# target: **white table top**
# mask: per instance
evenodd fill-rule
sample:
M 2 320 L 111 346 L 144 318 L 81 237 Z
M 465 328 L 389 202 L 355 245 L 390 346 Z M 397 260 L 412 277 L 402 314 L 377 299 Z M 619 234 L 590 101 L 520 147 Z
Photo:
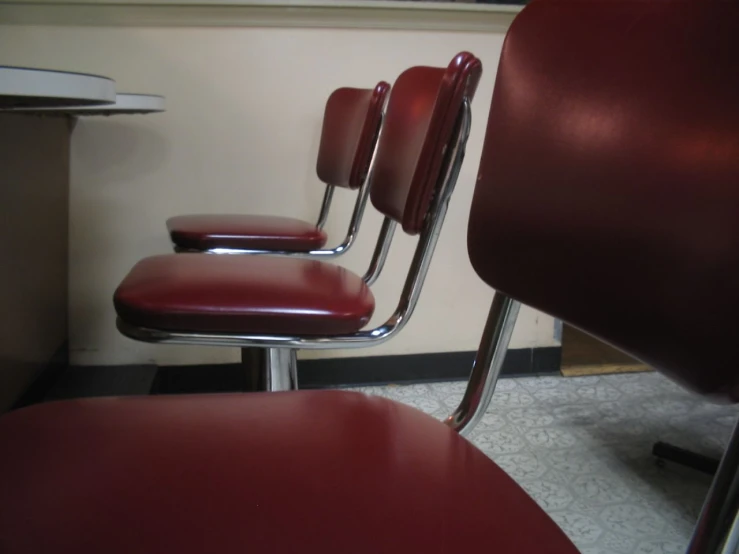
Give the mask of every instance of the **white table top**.
M 117 93 L 115 103 L 98 106 L 83 106 L 73 110 L 81 116 L 98 115 L 131 114 L 140 114 L 165 112 L 165 98 L 159 95 L 128 93 Z
M 62 114 L 76 116 L 92 116 L 124 114 L 141 114 L 165 112 L 165 97 L 157 95 L 126 93 L 117 93 L 115 103 L 89 106 L 64 106 L 49 108 L 19 108 L 11 111 Z
M 115 83 L 112 79 L 102 76 L 62 71 L 6 66 L 0 66 L 0 108 L 33 107 L 47 107 L 111 103 L 116 101 Z

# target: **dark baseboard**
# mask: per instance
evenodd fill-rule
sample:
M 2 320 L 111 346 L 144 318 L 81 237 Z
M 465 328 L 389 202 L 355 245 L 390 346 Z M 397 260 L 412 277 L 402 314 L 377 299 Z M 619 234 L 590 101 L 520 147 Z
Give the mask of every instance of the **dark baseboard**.
M 56 351 L 45 367 L 38 372 L 34 379 L 19 398 L 14 403 L 10 409 L 13 410 L 21 408 L 44 401 L 49 391 L 53 389 L 60 377 L 68 369 L 69 353 L 68 343 L 65 341 Z
M 475 356 L 475 351 L 461 352 L 435 353 L 309 360 L 299 361 L 298 369 L 301 388 L 323 388 L 341 386 L 378 385 L 391 383 L 402 384 L 454 380 L 466 380 L 469 376 Z M 542 348 L 512 349 L 507 352 L 501 375 L 520 376 L 557 373 L 560 369 L 561 347 L 540 347 Z
M 151 365 L 95 366 L 70 366 L 59 376 L 54 385 L 45 395 L 44 401 L 91 397 L 149 395 L 158 372 L 157 365 Z
M 107 366 L 68 366 L 66 344 L 14 405 L 14 409 L 45 401 L 80 397 L 227 392 L 246 391 L 249 380 L 243 364 L 224 364 L 156 367 L 151 365 Z M 298 361 L 300 388 L 308 389 L 366 385 L 403 384 L 468 379 L 474 358 L 475 352 L 439 353 L 308 360 Z M 509 376 L 527 376 L 556 373 L 560 370 L 561 350 L 560 346 L 509 350 L 501 374 Z
M 344 386 L 379 385 L 391 383 L 398 384 L 455 380 L 466 380 L 469 376 L 476 352 L 459 352 L 306 360 L 297 362 L 301 389 L 326 388 Z M 172 366 L 160 367 L 152 388 L 152 394 L 176 394 L 237 391 L 246 390 L 248 380 L 244 366 L 240 364 L 215 364 L 211 365 Z M 511 376 L 527 376 L 556 373 L 560 370 L 561 350 L 560 346 L 509 350 L 501 374 Z
M 161 394 L 192 394 L 243 391 L 247 390 L 249 380 L 245 367 L 238 363 L 232 364 L 224 364 L 193 365 L 183 366 L 163 366 L 159 367 L 151 388 L 150 394 L 156 395 Z

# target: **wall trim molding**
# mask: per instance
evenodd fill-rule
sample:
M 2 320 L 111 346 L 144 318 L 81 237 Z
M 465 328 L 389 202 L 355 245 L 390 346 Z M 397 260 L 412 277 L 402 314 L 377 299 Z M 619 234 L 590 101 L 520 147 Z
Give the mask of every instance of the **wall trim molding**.
M 334 1 L 284 0 L 271 2 L 266 0 L 218 0 L 217 4 L 202 0 L 105 0 L 72 2 L 65 0 L 43 0 L 39 2 L 17 0 L 13 2 L 0 2 L 0 25 L 113 26 L 151 26 L 180 27 L 184 26 L 330 28 L 446 31 L 467 32 L 506 32 L 511 22 L 523 6 L 505 5 L 449 4 L 429 2 L 352 1 Z
M 379 385 L 386 384 L 406 384 L 458 380 L 468 380 L 476 353 L 475 351 L 452 352 L 337 358 L 303 360 L 298 362 L 298 374 L 301 388 L 326 388 L 338 386 Z M 507 351 L 501 375 L 509 376 L 528 376 L 559 373 L 561 358 L 561 347 L 556 347 L 546 347 L 511 349 Z
M 13 409 L 51 400 L 103 396 L 236 392 L 246 390 L 248 381 L 247 370 L 242 364 L 210 364 L 182 366 L 129 365 L 123 366 L 67 366 L 67 348 L 65 344 L 15 404 Z M 298 368 L 301 388 L 309 389 L 353 386 L 467 380 L 475 355 L 474 351 L 301 360 Z M 539 347 L 535 348 L 512 349 L 507 352 L 502 373 L 509 376 L 526 376 L 559 374 L 562 347 Z
M 468 379 L 475 355 L 474 351 L 453 352 L 299 360 L 298 365 L 299 382 L 301 389 L 327 388 L 349 386 L 420 383 Z M 167 366 L 160 367 L 151 389 L 151 394 L 173 394 L 215 392 L 233 392 L 245 389 L 248 380 L 245 367 L 240 364 L 219 364 L 215 365 Z M 561 358 L 561 347 L 539 347 L 535 348 L 512 349 L 507 352 L 502 373 L 508 376 L 528 376 L 559 373 Z

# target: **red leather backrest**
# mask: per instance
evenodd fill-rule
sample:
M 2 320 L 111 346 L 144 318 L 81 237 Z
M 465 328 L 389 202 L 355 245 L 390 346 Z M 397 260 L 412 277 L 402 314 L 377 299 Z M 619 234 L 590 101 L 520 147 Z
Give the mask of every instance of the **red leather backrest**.
M 374 89 L 340 88 L 333 92 L 326 103 L 317 163 L 317 174 L 320 180 L 329 185 L 355 189 L 360 187 L 366 178 L 378 135 L 383 109 L 390 86 L 387 82 L 379 82 Z
M 442 163 L 447 146 L 454 139 L 455 129 L 464 98 L 472 100 L 482 71 L 481 62 L 471 54 L 464 52 L 456 55 L 447 68 L 413 67 L 403 72 L 396 81 L 389 99 L 375 161 L 370 193 L 373 204 L 380 212 L 400 223 L 407 233 L 416 234 L 421 231 L 442 167 Z
M 712 1 L 600 1 L 543 0 L 533 2 L 514 20 L 503 47 L 469 225 L 468 250 L 475 269 L 488 284 L 532 306 L 557 316 L 658 368 L 701 392 L 739 399 L 739 366 L 735 358 L 739 335 L 739 3 Z

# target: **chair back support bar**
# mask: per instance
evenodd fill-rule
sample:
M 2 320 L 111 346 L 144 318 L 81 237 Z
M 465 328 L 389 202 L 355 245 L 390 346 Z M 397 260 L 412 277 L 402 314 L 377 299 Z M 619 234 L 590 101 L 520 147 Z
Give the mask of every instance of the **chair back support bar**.
M 353 189 L 359 189 L 366 180 L 380 127 L 382 112 L 390 86 L 387 82 L 379 82 L 374 89 L 341 88 L 334 91 L 327 100 L 324 115 L 316 168 L 318 178 L 329 186 Z
M 317 250 L 311 250 L 304 252 L 296 251 L 262 250 L 245 249 L 226 247 L 217 247 L 202 251 L 209 254 L 260 255 L 296 257 L 319 259 L 329 259 L 336 258 L 346 253 L 356 240 L 363 217 L 369 194 L 369 186 L 366 182 L 359 188 L 346 235 L 340 244 L 332 248 L 325 248 Z M 327 220 L 335 188 L 333 186 L 327 185 L 325 190 L 320 213 L 316 225 L 317 229 L 322 229 Z M 201 252 L 188 249 L 174 247 L 176 252 Z M 384 239 L 381 234 L 378 238 L 378 243 Z
M 324 195 L 321 206 L 318 219 L 316 226 L 319 229 L 323 229 L 327 220 L 332 200 L 335 187 L 328 185 L 325 188 Z
M 476 355 L 465 392 L 462 400 L 457 408 L 445 421 L 448 426 L 463 435 L 472 430 L 485 413 L 491 401 L 503 365 L 520 307 L 520 303 L 501 293 L 496 292 Z
M 355 205 L 347 234 L 342 244 L 333 249 L 317 251 L 314 255 L 319 252 L 331 252 L 335 255 L 343 254 L 352 244 L 356 238 L 367 201 L 368 187 L 365 186 L 370 173 L 376 145 L 382 125 L 383 111 L 390 88 L 389 84 L 383 81 L 378 83 L 372 91 L 364 89 L 346 88 L 336 89 L 328 99 L 325 110 L 316 169 L 318 177 L 327 185 L 317 223 L 317 228 L 323 228 L 327 219 L 334 190 L 336 186 L 352 189 L 361 189 Z
M 544 0 L 529 4 L 512 24 L 503 47 L 469 224 L 468 245 L 471 261 L 478 274 L 492 287 L 569 323 L 646 362 L 699 392 L 739 401 L 739 376 L 735 353 L 739 327 L 739 106 L 739 11 L 735 2 L 645 1 L 592 1 Z
M 390 218 L 385 217 L 383 221 L 377 243 L 369 266 L 363 278 L 363 279 L 369 287 L 375 283 L 385 265 L 394 233 L 397 226 L 396 222 Z
M 205 253 L 220 254 L 275 255 L 330 259 L 339 257 L 348 251 L 355 241 L 358 234 L 369 194 L 368 180 L 371 174 L 376 147 L 382 127 L 383 112 L 391 86 L 382 80 L 372 89 L 340 88 L 333 92 L 327 101 L 324 116 L 316 170 L 318 177 L 326 186 L 316 227 L 322 229 L 327 221 L 335 188 L 359 189 L 346 235 L 340 244 L 334 247 L 304 252 L 247 249 L 226 247 L 208 248 Z M 174 248 L 178 252 L 193 252 L 189 249 Z
M 456 56 L 446 69 L 430 67 L 413 67 L 403 72 L 394 83 L 389 103 L 402 104 L 407 108 L 395 110 L 388 109 L 383 126 L 383 140 L 378 144 L 370 194 L 374 206 L 382 213 L 400 223 L 407 233 L 415 235 L 421 231 L 442 171 L 443 155 L 452 128 L 459 123 L 459 106 L 464 98 L 473 99 L 482 70 L 481 62 L 471 54 L 464 52 Z

